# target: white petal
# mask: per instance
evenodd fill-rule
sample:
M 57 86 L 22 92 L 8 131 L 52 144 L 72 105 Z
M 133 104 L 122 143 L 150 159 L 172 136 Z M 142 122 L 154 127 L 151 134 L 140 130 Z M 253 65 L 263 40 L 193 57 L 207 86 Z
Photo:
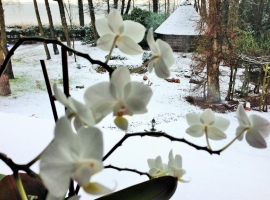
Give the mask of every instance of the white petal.
M 146 107 L 150 100 L 153 94 L 153 93 L 150 87 L 138 82 L 132 82 L 127 84 L 124 90 L 124 94 L 125 98 L 124 100 L 128 108 L 132 113 L 137 114 L 143 113 L 147 112 Z
M 150 74 L 152 72 L 154 67 L 153 67 L 156 61 L 154 60 L 148 63 L 148 70 Z M 150 57 L 150 59 L 151 59 L 151 58 Z
M 112 192 L 112 190 L 98 183 L 94 182 L 92 182 L 85 186 L 83 186 L 83 188 L 85 191 L 86 192 L 92 194 L 104 194 Z
M 116 94 L 116 98 L 118 99 L 122 99 L 124 98 L 124 94 L 123 94 L 125 86 L 130 82 L 130 72 L 127 68 L 123 67 L 118 67 L 112 74 L 111 79 L 111 83 L 115 86 Z
M 200 114 L 196 113 L 190 113 L 186 114 L 186 119 L 189 126 L 191 126 L 197 124 L 201 124 L 200 119 Z
M 91 168 L 86 164 L 84 164 L 82 165 L 76 169 L 74 173 L 72 175 L 72 179 L 74 179 L 80 186 L 87 185 L 89 182 L 90 178 L 92 174 L 91 173 Z
M 173 154 L 173 150 L 170 150 L 169 155 L 169 160 L 174 160 Z
M 154 168 L 155 166 L 155 159 L 148 159 L 147 161 L 149 168 Z
M 150 176 L 156 176 L 158 172 L 158 169 L 156 168 L 151 168 L 149 171 Z
M 267 146 L 266 142 L 259 132 L 256 129 L 252 128 L 248 131 L 247 131 L 246 135 L 246 139 L 250 146 L 251 145 L 252 147 L 259 148 L 266 148 Z
M 269 136 L 270 130 L 270 124 L 268 120 L 260 116 L 256 115 L 250 115 L 249 119 L 250 119 L 251 124 L 252 128 L 253 128 L 259 131 L 260 134 L 265 138 Z
M 151 50 L 153 55 L 160 55 L 160 51 L 159 48 L 154 40 L 153 33 L 153 28 L 150 28 L 148 31 L 147 37 L 147 41 L 149 46 Z
M 156 63 L 155 61 L 154 67 L 156 75 L 160 78 L 168 78 L 170 76 L 170 72 L 168 67 L 165 63 L 163 58 L 160 57 Z
M 68 120 L 66 116 L 62 116 L 56 123 L 55 130 L 54 129 L 55 136 L 54 140 L 62 144 L 72 144 L 71 141 L 74 141 L 76 136 L 73 131 L 69 120 Z
M 118 35 L 118 34 L 122 34 L 123 30 L 124 30 L 124 26 L 122 17 L 118 10 L 115 9 L 111 9 L 111 10 L 108 16 L 108 25 L 112 32 Z
M 172 66 L 174 63 L 173 51 L 170 45 L 167 43 L 159 39 L 156 42 L 158 47 L 159 47 L 161 57 L 165 60 L 164 61 L 165 64 L 168 68 Z
M 79 200 L 80 198 L 80 196 L 72 196 L 72 197 L 67 200 Z
M 175 177 L 180 178 L 186 173 L 185 170 L 177 168 L 176 170 L 175 168 L 174 175 Z
M 111 33 L 107 34 L 106 34 L 100 37 L 97 41 L 97 46 L 101 49 L 105 51 L 110 51 L 110 50 L 112 47 L 114 40 L 116 36 L 113 34 L 109 34 Z
M 108 34 L 112 34 L 114 35 L 108 25 L 108 20 L 105 18 L 100 18 L 102 19 L 97 19 L 95 24 L 96 26 L 97 31 L 100 37 L 102 37 L 104 35 Z
M 54 95 L 57 100 L 61 103 L 67 107 L 68 107 L 68 103 L 66 95 L 59 89 L 58 88 L 56 84 L 54 84 L 53 87 Z
M 225 133 L 223 131 L 216 127 L 210 126 L 212 127 L 208 127 L 208 138 L 209 138 L 213 140 L 219 140 L 226 139 L 227 137 Z
M 139 23 L 128 20 L 127 20 L 125 21 L 124 22 L 124 33 L 123 31 L 122 36 L 129 36 L 133 41 L 137 43 L 141 42 L 145 34 L 145 27 Z
M 238 120 L 239 124 L 239 125 L 243 125 L 247 127 L 248 126 L 249 128 L 250 124 L 251 126 L 250 121 L 242 105 L 239 104 L 237 109 L 236 112 L 236 116 Z
M 74 125 L 76 131 L 78 131 L 81 127 L 85 126 L 84 125 L 81 120 L 77 117 L 76 116 L 73 122 L 73 126 Z
M 230 122 L 230 121 L 225 118 L 219 116 L 215 116 L 215 121 L 213 125 L 211 126 L 214 126 L 218 128 L 223 131 L 227 130 L 228 126 L 229 128 Z
M 126 54 L 131 55 L 137 55 L 142 53 L 143 51 L 140 45 L 139 45 L 128 36 L 121 36 L 117 41 L 117 45 L 119 49 L 119 50 Z
M 155 160 L 155 164 L 158 169 L 163 169 L 163 165 L 162 160 L 160 156 L 158 156 Z
M 48 147 L 43 153 L 41 157 L 40 164 L 40 174 L 43 181 L 49 192 L 52 196 L 60 198 L 64 196 L 66 193 L 69 187 L 70 180 L 71 174 L 74 168 L 74 164 L 73 159 L 71 153 L 67 149 L 60 145 L 56 142 L 52 142 Z
M 80 156 L 81 159 L 91 159 L 102 160 L 103 154 L 103 138 L 102 133 L 99 129 L 94 127 L 90 127 L 86 128 L 82 127 L 77 133 L 78 141 L 80 145 L 78 148 L 79 148 Z
M 205 109 L 205 110 L 202 114 L 200 118 L 201 123 L 205 125 L 212 125 L 215 121 L 215 117 L 214 112 L 210 109 Z
M 196 124 L 197 125 L 194 125 L 190 126 L 187 130 L 186 128 L 186 133 L 187 133 L 192 136 L 195 137 L 200 137 L 204 135 L 204 126 Z
M 244 133 L 243 131 L 247 128 L 246 127 L 242 125 L 239 125 L 236 130 L 236 136 L 240 134 L 242 135 L 238 137 L 238 140 L 241 141 L 243 139 Z
M 177 154 L 175 157 L 175 164 L 178 168 L 182 168 L 182 157 L 181 156 Z

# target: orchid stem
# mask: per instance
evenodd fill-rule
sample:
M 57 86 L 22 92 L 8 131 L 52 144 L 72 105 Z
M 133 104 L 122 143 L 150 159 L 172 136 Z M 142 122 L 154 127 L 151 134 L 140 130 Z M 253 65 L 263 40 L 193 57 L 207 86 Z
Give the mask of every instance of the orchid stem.
M 208 136 L 208 130 L 206 126 L 205 131 L 206 138 L 207 146 L 209 149 L 210 150 L 212 150 L 212 148 L 211 148 Z
M 138 71 L 143 68 L 143 67 L 147 65 L 152 61 L 157 58 L 159 57 L 157 56 L 155 56 L 153 57 L 147 61 L 139 67 L 135 69 L 132 69 L 130 72 L 130 73 L 134 73 Z
M 14 173 L 14 176 L 18 190 L 22 200 L 28 200 L 27 196 L 26 195 L 25 191 L 22 184 L 22 181 L 21 181 L 19 173 L 17 172 L 18 173 Z
M 116 42 L 119 37 L 119 35 L 117 35 L 114 39 L 113 43 L 108 56 L 107 57 L 106 61 L 104 62 L 107 64 L 111 57 L 112 52 L 116 45 Z
M 239 134 L 229 143 L 221 149 L 219 151 L 221 152 L 225 150 L 237 139 L 243 134 L 244 134 L 244 132 L 248 129 L 246 128 L 244 129 L 243 130 L 243 131 Z

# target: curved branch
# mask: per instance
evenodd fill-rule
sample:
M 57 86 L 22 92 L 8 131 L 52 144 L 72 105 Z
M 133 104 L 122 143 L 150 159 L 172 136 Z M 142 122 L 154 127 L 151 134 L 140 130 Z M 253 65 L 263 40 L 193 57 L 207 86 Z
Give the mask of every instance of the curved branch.
M 4 71 L 9 61 L 17 48 L 23 43 L 27 41 L 30 41 L 43 42 L 47 44 L 51 44 L 50 43 L 59 45 L 64 48 L 64 49 L 73 53 L 78 56 L 82 57 L 86 59 L 92 64 L 97 64 L 101 66 L 109 72 L 110 75 L 110 77 L 113 71 L 114 70 L 105 63 L 101 62 L 102 61 L 92 59 L 88 54 L 77 51 L 71 48 L 64 44 L 60 41 L 56 39 L 52 39 L 41 37 L 27 37 L 21 36 L 20 38 L 14 45 L 8 53 L 2 65 L 0 65 L 0 78 Z
M 151 178 L 151 177 L 148 173 L 139 171 L 135 169 L 124 168 L 120 168 L 112 165 L 106 165 L 108 166 L 104 166 L 104 168 L 109 168 L 114 169 L 120 171 L 128 171 L 136 173 L 140 175 L 146 175 L 150 180 Z
M 209 150 L 206 146 L 204 147 L 196 145 L 188 141 L 183 138 L 177 138 L 169 135 L 164 132 L 155 132 L 151 131 L 149 132 L 144 132 L 130 133 L 126 133 L 124 137 L 117 143 L 115 145 L 103 158 L 103 161 L 105 161 L 116 149 L 122 145 L 124 141 L 130 137 L 138 136 L 143 137 L 143 136 L 158 137 L 163 137 L 168 139 L 172 141 L 176 141 L 185 143 L 197 149 L 197 150 L 201 150 L 206 151 L 210 154 L 215 154 L 220 155 L 221 151 L 222 150 L 218 150 L 214 151 L 210 149 Z

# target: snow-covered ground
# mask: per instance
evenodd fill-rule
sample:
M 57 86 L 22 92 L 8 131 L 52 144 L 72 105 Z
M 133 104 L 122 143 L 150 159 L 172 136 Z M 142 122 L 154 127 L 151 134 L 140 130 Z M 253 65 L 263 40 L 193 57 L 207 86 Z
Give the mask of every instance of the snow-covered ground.
M 169 150 L 173 149 L 174 154 L 180 154 L 183 159 L 183 167 L 187 172 L 183 178 L 191 181 L 187 183 L 179 183 L 176 193 L 171 199 L 176 200 L 192 200 L 197 199 L 210 200 L 214 199 L 223 200 L 268 200 L 270 196 L 270 152 L 269 148 L 263 150 L 251 148 L 244 139 L 242 142 L 237 141 L 228 149 L 220 155 L 210 155 L 204 151 L 199 151 L 185 144 L 171 141 L 165 138 L 145 137 L 131 137 L 105 161 L 104 165 L 111 164 L 120 167 L 125 167 L 145 172 L 149 171 L 146 160 L 160 155 L 164 163 L 168 161 Z M 13 68 L 16 79 L 11 81 L 12 95 L 5 97 L 0 97 L 0 124 L 1 128 L 0 135 L 0 151 L 6 154 L 17 163 L 27 163 L 48 145 L 53 137 L 54 121 L 45 85 L 39 60 L 46 59 L 42 44 L 20 46 L 13 57 Z M 156 128 L 176 137 L 184 138 L 196 144 L 206 146 L 205 138 L 193 138 L 184 133 L 188 126 L 185 119 L 186 112 L 203 112 L 200 108 L 191 105 L 185 101 L 185 96 L 195 94 L 192 90 L 193 85 L 183 74 L 190 74 L 191 54 L 187 54 L 186 58 L 181 57 L 181 53 L 174 53 L 176 62 L 172 69 L 171 77 L 180 78 L 181 83 L 171 83 L 158 78 L 153 74 L 146 74 L 152 83 L 151 88 L 154 94 L 148 106 L 149 113 L 142 115 L 135 115 L 129 118 L 130 125 L 128 132 L 144 131 L 151 128 L 151 121 L 154 117 L 157 123 Z M 83 95 L 86 88 L 99 82 L 109 80 L 108 73 L 101 74 L 96 72 L 88 61 L 78 57 L 76 64 L 73 57 L 69 57 L 70 90 L 71 96 L 83 102 Z M 148 180 L 146 176 L 142 176 L 129 172 L 121 172 L 111 169 L 106 169 L 92 178 L 112 188 L 117 181 L 117 190 Z M 104 134 L 105 152 L 109 151 L 112 146 L 122 138 L 125 133 L 116 128 L 113 122 L 113 116 L 109 115 L 98 124 Z M 52 46 L 49 45 L 52 59 L 46 62 L 47 69 L 52 83 L 58 83 L 60 87 L 62 82 L 61 55 L 53 55 Z M 210 141 L 213 149 L 220 149 L 234 138 L 237 122 L 234 112 L 223 114 L 218 114 L 230 120 L 231 124 L 226 132 L 228 137 L 223 141 Z M 104 61 L 107 53 L 77 42 L 75 48 L 80 51 L 88 53 L 94 58 Z M 142 61 L 142 55 L 134 56 L 127 56 L 122 54 L 116 49 L 114 55 L 120 55 L 128 57 L 124 64 L 133 65 L 140 65 Z M 220 80 L 223 99 L 228 85 L 227 69 L 222 67 L 223 75 Z M 143 82 L 143 74 L 132 74 L 132 81 Z M 0 161 L 0 173 L 8 174 L 12 172 Z M 248 114 L 257 114 L 269 119 L 269 113 L 259 113 L 251 110 Z M 59 116 L 64 115 L 64 108 L 57 103 Z M 84 194 L 82 190 L 83 200 L 95 198 Z M 38 173 L 38 164 L 34 164 L 33 169 Z M 76 86 L 84 86 L 83 90 L 76 88 Z M 79 70 L 77 62 L 82 66 Z

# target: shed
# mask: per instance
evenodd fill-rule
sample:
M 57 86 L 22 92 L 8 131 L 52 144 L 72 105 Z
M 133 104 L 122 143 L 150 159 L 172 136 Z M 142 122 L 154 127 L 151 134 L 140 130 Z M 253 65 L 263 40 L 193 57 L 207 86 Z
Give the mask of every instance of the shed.
M 187 0 L 186 0 L 154 31 L 158 36 L 158 38 L 159 38 L 165 41 L 171 46 L 174 51 L 184 51 L 184 52 L 189 50 L 193 41 L 195 37 L 201 35 L 198 29 L 197 30 L 198 24 L 198 23 L 201 19 L 201 18 L 199 14 L 195 9 L 193 5 Z

